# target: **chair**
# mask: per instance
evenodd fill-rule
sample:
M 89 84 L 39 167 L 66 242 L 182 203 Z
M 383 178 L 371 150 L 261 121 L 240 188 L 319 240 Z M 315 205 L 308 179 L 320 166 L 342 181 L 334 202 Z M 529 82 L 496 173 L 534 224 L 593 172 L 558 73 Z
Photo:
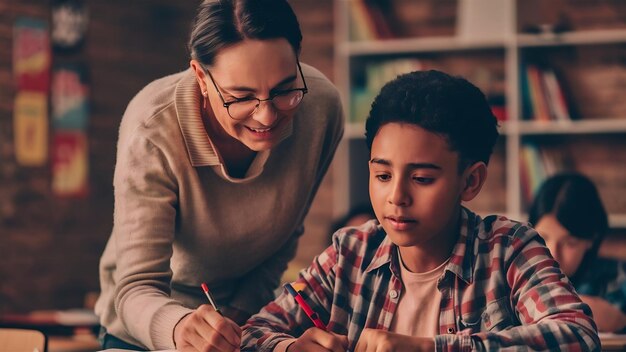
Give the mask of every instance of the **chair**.
M 47 338 L 45 334 L 39 330 L 15 328 L 0 328 L 0 351 L 3 352 L 7 351 L 14 352 L 47 352 Z

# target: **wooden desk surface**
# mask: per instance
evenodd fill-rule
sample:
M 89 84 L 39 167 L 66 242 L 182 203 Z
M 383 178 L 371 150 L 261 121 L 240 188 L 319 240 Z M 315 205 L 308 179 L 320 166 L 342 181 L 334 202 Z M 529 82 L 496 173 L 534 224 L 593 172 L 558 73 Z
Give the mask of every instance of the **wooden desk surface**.
M 102 349 L 95 335 L 91 334 L 78 334 L 80 335 L 68 336 L 50 336 L 48 340 L 48 352 L 92 352 Z
M 78 309 L 77 310 L 55 311 L 38 311 L 25 314 L 6 314 L 0 315 L 0 327 L 9 327 L 33 329 L 39 330 L 45 333 L 48 338 L 48 352 L 92 352 L 102 349 L 96 337 L 97 332 L 99 328 L 97 317 L 90 311 Z
M 99 343 L 94 335 L 85 333 L 73 336 L 50 336 L 48 342 L 48 352 L 91 352 L 101 350 Z M 609 334 L 601 333 L 600 337 L 602 344 L 602 351 L 626 351 L 626 335 Z
M 602 351 L 626 351 L 626 335 L 622 334 L 599 333 L 599 335 L 602 345 Z

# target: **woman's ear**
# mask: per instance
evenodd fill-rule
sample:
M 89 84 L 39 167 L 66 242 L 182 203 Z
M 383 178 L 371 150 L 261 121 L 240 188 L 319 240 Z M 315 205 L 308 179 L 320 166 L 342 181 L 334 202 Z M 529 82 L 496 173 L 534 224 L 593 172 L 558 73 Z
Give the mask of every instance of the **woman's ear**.
M 486 180 L 487 176 L 487 167 L 484 162 L 480 161 L 475 163 L 467 168 L 463 173 L 463 177 L 465 184 L 463 189 L 461 193 L 461 201 L 470 201 L 476 197 L 480 192 Z
M 190 62 L 190 66 L 193 70 L 195 74 L 196 79 L 201 90 L 203 96 L 206 96 L 207 92 L 206 78 L 206 73 L 204 69 L 200 63 L 197 60 L 193 59 Z

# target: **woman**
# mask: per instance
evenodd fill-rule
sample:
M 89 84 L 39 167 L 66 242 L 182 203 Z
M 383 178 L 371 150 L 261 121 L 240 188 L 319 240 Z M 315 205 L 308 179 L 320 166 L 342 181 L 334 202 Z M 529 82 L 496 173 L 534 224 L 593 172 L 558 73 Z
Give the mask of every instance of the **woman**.
M 626 326 L 626 287 L 623 266 L 614 261 L 597 258 L 598 250 L 608 228 L 607 215 L 597 191 L 592 182 L 581 174 L 560 174 L 547 179 L 538 192 L 529 212 L 529 220 L 544 239 L 552 254 L 559 263 L 563 272 L 569 277 L 580 296 L 592 309 L 599 331 L 604 332 L 622 331 Z
M 285 0 L 206 0 L 200 6 L 190 35 L 191 69 L 152 82 L 131 101 L 121 123 L 114 180 L 115 192 L 114 228 L 100 263 L 102 293 L 96 307 L 103 328 L 102 347 L 230 351 L 239 349 L 240 335 L 239 325 L 270 300 L 288 261 L 294 256 L 298 237 L 303 233 L 303 220 L 343 133 L 343 115 L 337 91 L 321 73 L 297 61 L 302 36 L 294 13 Z M 199 286 L 207 283 L 223 316 L 212 309 Z

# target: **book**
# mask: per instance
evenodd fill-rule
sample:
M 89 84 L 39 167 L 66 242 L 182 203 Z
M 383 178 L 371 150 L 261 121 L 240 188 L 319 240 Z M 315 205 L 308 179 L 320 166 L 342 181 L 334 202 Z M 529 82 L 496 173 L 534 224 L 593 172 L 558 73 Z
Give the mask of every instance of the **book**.
M 569 110 L 561 84 L 553 68 L 547 68 L 542 71 L 548 97 L 549 97 L 549 102 L 553 115 L 553 119 L 561 121 L 571 121 L 571 116 Z

